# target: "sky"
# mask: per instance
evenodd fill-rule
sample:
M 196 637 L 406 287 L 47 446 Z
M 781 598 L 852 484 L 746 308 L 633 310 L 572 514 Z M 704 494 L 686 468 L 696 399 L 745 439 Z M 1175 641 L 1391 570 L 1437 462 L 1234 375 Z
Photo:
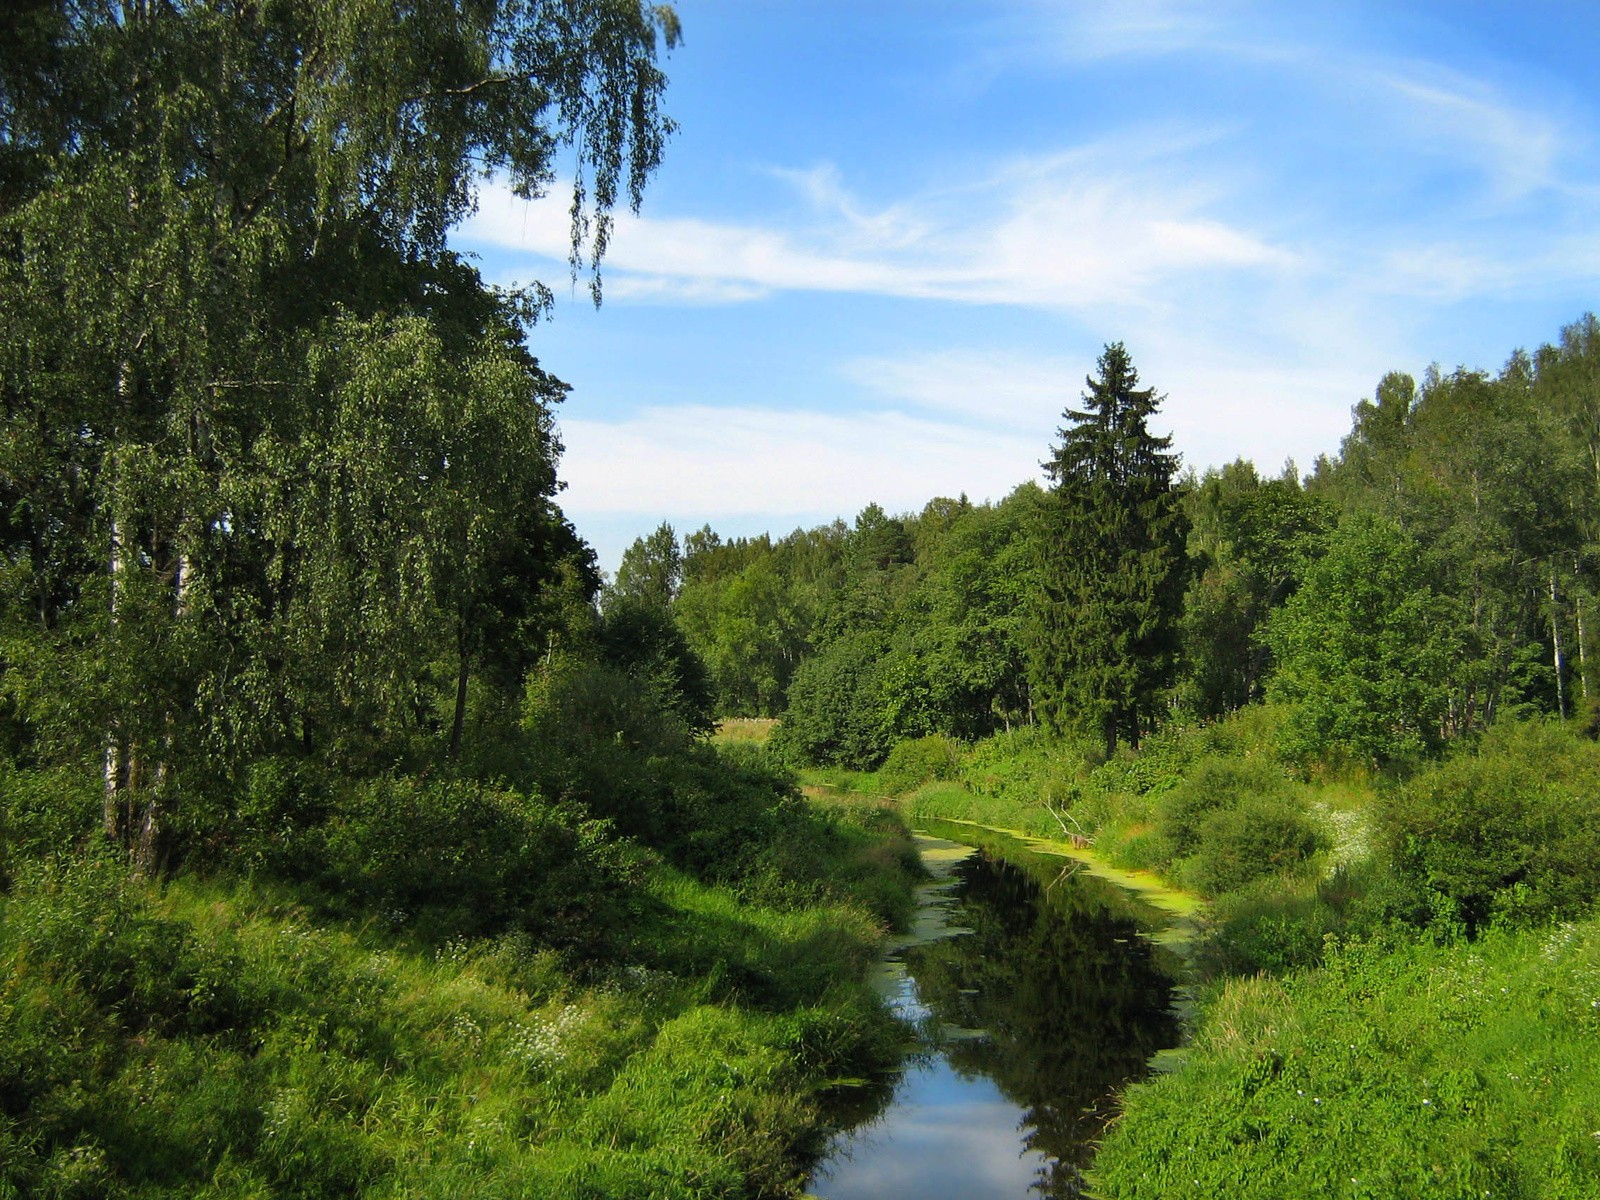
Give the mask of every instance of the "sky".
M 1197 472 L 1244 456 L 1271 473 L 1336 452 L 1355 405 L 1391 370 L 1499 368 L 1516 348 L 1536 348 L 1600 302 L 1600 4 L 1551 2 L 1181 3 L 1158 0 L 680 0 L 684 40 L 666 59 L 666 111 L 679 124 L 638 215 L 621 215 L 603 267 L 603 306 L 567 273 L 567 195 L 523 203 L 491 179 L 453 241 L 493 283 L 551 285 L 558 301 L 528 340 L 543 366 L 573 387 L 561 410 L 563 509 L 611 571 L 630 542 L 667 520 L 681 535 L 707 524 L 728 538 L 814 526 L 879 503 L 890 512 L 918 511 L 935 495 L 997 501 L 1038 470 L 1104 345 L 1123 341 L 1144 383 L 1167 397 L 1152 424 Z

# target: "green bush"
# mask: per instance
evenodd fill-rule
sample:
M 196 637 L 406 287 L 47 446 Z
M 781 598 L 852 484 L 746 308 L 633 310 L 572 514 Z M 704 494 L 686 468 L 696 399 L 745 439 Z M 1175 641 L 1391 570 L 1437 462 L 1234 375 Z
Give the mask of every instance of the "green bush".
M 1273 797 L 1249 796 L 1233 807 L 1213 810 L 1200 822 L 1193 852 L 1176 865 L 1180 879 L 1190 887 L 1213 896 L 1235 891 L 1257 880 L 1295 870 L 1327 845 L 1325 837 L 1307 815 L 1291 802 Z
M 1530 922 L 1587 911 L 1600 887 L 1600 747 L 1551 722 L 1531 722 L 1495 727 L 1476 752 L 1433 767 L 1382 798 L 1377 809 L 1378 829 L 1384 850 L 1398 877 L 1439 898 L 1435 910 L 1454 914 L 1472 933 L 1491 921 Z
M 897 732 L 892 707 L 885 694 L 884 664 L 890 649 L 887 639 L 878 631 L 868 630 L 838 637 L 798 665 L 788 691 L 788 705 L 772 738 L 775 749 L 788 760 L 801 765 L 831 765 L 873 770 L 883 762 L 893 745 Z
M 1127 1089 L 1121 1118 L 1110 1126 L 1091 1169 L 1094 1192 L 1111 1200 L 1280 1199 L 1284 1197 L 1519 1197 L 1528 1200 L 1587 1200 L 1600 1194 L 1600 1147 L 1593 1135 L 1600 1096 L 1600 1017 L 1594 1005 L 1600 974 L 1600 929 L 1593 922 L 1519 934 L 1492 932 L 1478 942 L 1446 946 L 1402 941 L 1341 943 L 1329 949 L 1322 969 L 1231 981 L 1210 1001 L 1181 1068 Z
M 1287 801 L 1291 794 L 1290 784 L 1282 770 L 1270 762 L 1259 759 L 1235 759 L 1208 757 L 1197 762 L 1180 784 L 1161 795 L 1158 801 L 1157 815 L 1160 831 L 1170 844 L 1170 855 L 1177 857 L 1193 852 L 1201 835 L 1202 825 L 1216 812 L 1234 808 L 1247 799 Z
M 433 936 L 478 935 L 523 928 L 549 944 L 564 945 L 595 939 L 617 915 L 618 892 L 634 868 L 626 848 L 608 839 L 605 826 L 535 797 L 467 781 L 399 779 L 378 779 L 353 788 L 337 806 L 320 839 L 328 892 L 382 912 L 397 922 L 421 919 Z
M 62 769 L 35 771 L 20 769 L 0 759 L 0 890 L 7 886 L 11 873 L 30 859 L 68 853 L 96 834 L 101 813 L 102 793 L 94 777 L 85 772 Z
M 956 780 L 960 777 L 964 747 L 956 739 L 936 734 L 898 742 L 890 752 L 883 766 L 878 772 L 878 785 L 886 794 L 899 795 L 927 782 Z

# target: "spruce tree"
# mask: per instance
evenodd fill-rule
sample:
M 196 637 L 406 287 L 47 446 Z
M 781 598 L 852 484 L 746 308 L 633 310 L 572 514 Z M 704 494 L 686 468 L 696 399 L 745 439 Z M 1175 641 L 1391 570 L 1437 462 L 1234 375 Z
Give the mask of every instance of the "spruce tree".
M 1043 465 L 1052 482 L 1037 531 L 1041 584 L 1033 610 L 1030 673 L 1035 708 L 1050 726 L 1098 732 L 1109 756 L 1123 737 L 1134 744 L 1154 723 L 1173 674 L 1183 587 L 1184 529 L 1174 478 L 1180 463 L 1168 437 L 1154 437 L 1147 427 L 1161 400 L 1152 389 L 1140 389 L 1138 376 L 1122 343 L 1107 345 L 1083 396 L 1083 409 L 1065 409 L 1061 440 Z

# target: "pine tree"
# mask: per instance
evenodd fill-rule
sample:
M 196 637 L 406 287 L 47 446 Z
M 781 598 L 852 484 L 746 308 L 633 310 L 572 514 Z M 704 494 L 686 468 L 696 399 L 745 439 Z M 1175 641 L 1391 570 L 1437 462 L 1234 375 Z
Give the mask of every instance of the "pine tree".
M 1107 345 L 1083 396 L 1083 410 L 1066 409 L 1059 443 L 1044 467 L 1053 484 L 1042 510 L 1037 543 L 1042 583 L 1034 607 L 1029 671 L 1035 707 L 1050 726 L 1098 732 L 1109 757 L 1122 737 L 1134 743 L 1154 724 L 1173 674 L 1183 587 L 1184 529 L 1174 478 L 1180 463 L 1168 437 L 1154 437 L 1146 426 L 1161 400 L 1152 389 L 1138 389 L 1138 376 L 1122 343 Z

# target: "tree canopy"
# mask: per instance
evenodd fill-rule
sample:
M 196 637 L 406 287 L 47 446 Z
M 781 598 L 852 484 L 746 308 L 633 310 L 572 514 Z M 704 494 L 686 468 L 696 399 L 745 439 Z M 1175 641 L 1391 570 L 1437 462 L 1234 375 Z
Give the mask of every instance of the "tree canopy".
M 153 857 L 164 825 L 182 824 L 180 797 L 225 784 L 251 759 L 293 745 L 361 760 L 440 740 L 459 750 L 473 666 L 508 629 L 536 643 L 545 585 L 593 578 L 592 564 L 554 504 L 559 446 L 550 412 L 564 392 L 522 345 L 545 293 L 495 291 L 445 245 L 445 233 L 474 207 L 476 181 L 493 172 L 530 197 L 571 171 L 573 269 L 592 268 L 595 297 L 615 205 L 638 202 L 672 127 L 657 106 L 665 82 L 656 58 L 679 34 L 673 11 L 628 0 L 218 2 L 158 0 L 90 4 L 45 1 L 8 7 L 0 30 L 0 487 L 5 503 L 5 689 L 19 736 L 45 757 L 103 758 L 106 832 Z

